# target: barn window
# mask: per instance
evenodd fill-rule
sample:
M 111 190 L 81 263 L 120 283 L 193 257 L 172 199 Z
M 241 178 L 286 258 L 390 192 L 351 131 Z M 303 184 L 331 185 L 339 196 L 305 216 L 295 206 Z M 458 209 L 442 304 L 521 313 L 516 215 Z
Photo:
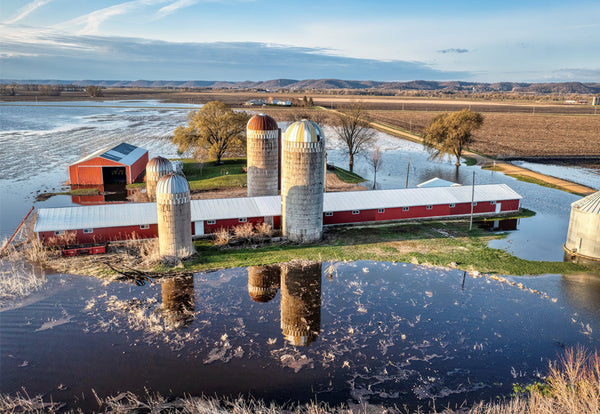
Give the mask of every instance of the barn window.
M 352 213 L 353 215 L 357 215 L 361 212 L 358 210 L 353 210 Z
M 239 218 L 239 220 L 238 218 L 239 222 L 247 222 L 247 218 Z
M 93 233 L 93 229 L 89 228 L 85 229 L 83 229 L 83 233 L 85 234 L 89 234 Z
M 426 208 L 427 210 L 431 210 L 433 206 L 431 205 L 427 205 Z
M 325 216 L 333 216 L 333 212 L 325 212 Z
M 144 225 L 140 225 L 140 229 L 149 229 L 150 227 L 150 225 L 148 224 L 142 224 Z
M 378 213 L 384 213 L 385 211 L 385 209 L 381 208 L 382 209 L 378 209 Z
M 65 235 L 65 231 L 54 231 L 54 235 L 56 236 L 60 236 Z
M 495 205 L 496 203 L 496 201 L 491 201 L 490 203 L 491 205 Z
M 477 206 L 477 202 L 473 202 L 472 204 L 473 206 Z
M 403 207 L 403 211 L 409 211 L 409 207 Z
M 450 208 L 454 208 L 455 207 L 455 203 L 450 203 L 449 206 Z
M 209 225 L 213 225 L 216 224 L 216 220 L 208 220 L 205 222 Z

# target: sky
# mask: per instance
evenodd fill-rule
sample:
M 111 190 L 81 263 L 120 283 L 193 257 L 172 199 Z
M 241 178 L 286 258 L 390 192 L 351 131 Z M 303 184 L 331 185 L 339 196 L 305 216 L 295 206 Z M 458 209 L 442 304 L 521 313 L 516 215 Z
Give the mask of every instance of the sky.
M 565 81 L 600 82 L 600 1 L 511 0 L 495 1 L 452 0 L 425 0 L 408 2 L 403 0 L 109 0 L 0 0 L 0 79 L 123 80 L 189 80 L 258 81 L 281 78 L 294 79 L 334 78 L 352 80 L 398 81 L 421 80 L 454 80 L 492 82 L 560 82 Z

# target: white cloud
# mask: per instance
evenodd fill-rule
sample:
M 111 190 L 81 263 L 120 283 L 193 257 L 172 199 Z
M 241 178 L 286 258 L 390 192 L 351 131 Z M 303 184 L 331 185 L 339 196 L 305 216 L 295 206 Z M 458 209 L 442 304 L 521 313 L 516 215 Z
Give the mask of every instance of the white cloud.
M 196 4 L 200 0 L 178 0 L 166 6 L 165 6 L 158 10 L 157 15 L 158 18 L 161 18 L 174 12 L 179 9 L 187 7 Z
M 134 0 L 101 9 L 95 11 L 68 21 L 57 25 L 54 27 L 65 29 L 70 29 L 74 26 L 82 26 L 84 27 L 76 33 L 83 35 L 88 34 L 94 34 L 98 33 L 99 26 L 104 22 L 112 17 L 124 14 L 129 13 L 139 8 L 165 3 L 167 0 Z
M 13 18 L 5 22 L 7 24 L 12 24 L 17 22 L 21 20 L 40 7 L 48 3 L 53 0 L 34 0 L 34 1 L 26 5 L 19 9 L 19 14 Z

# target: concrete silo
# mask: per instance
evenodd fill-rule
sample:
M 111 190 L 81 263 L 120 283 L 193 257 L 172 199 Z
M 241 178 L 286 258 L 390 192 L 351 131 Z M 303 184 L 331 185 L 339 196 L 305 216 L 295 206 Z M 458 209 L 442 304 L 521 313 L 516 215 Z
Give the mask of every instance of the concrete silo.
M 158 228 L 160 256 L 172 256 L 182 258 L 189 256 L 194 252 L 191 235 L 191 222 L 190 191 L 188 181 L 182 176 L 174 173 L 170 173 L 160 178 L 157 184 L 156 191 L 156 197 L 158 217 Z
M 248 267 L 248 292 L 250 297 L 256 302 L 266 303 L 276 297 L 280 284 L 280 269 L 278 265 L 269 265 L 267 266 L 252 266 Z
M 279 194 L 280 184 L 280 173 L 281 132 L 275 120 L 270 116 L 263 114 L 252 116 L 247 125 L 247 188 L 249 197 L 258 196 L 276 195 Z
M 564 247 L 567 252 L 574 255 L 597 260 L 600 260 L 600 191 L 599 191 L 571 204 L 571 212 L 567 239 Z
M 321 282 L 322 270 L 321 263 L 313 263 L 307 264 L 291 262 L 281 265 L 281 327 L 284 338 L 294 346 L 307 346 L 316 340 L 320 332 L 321 312 Z
M 156 199 L 156 186 L 160 178 L 165 175 L 173 172 L 172 164 L 169 160 L 160 156 L 158 156 L 153 158 L 147 163 L 146 168 L 146 190 L 148 198 L 153 201 Z
M 306 120 L 301 120 L 290 125 L 283 136 L 282 143 L 282 183 L 281 187 L 282 219 L 282 232 L 289 240 L 299 242 L 311 242 L 319 240 L 322 236 L 323 222 L 323 196 L 325 167 L 324 162 L 325 144 L 323 132 L 319 126 L 313 122 Z

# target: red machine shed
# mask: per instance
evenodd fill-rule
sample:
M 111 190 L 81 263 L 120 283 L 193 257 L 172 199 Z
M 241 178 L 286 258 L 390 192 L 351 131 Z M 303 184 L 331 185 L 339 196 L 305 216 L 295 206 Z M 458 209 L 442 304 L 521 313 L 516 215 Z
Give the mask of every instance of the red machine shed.
M 148 161 L 148 151 L 142 148 L 126 143 L 122 143 L 114 147 L 102 149 L 91 154 L 69 165 L 70 185 L 94 185 L 117 184 L 129 184 L 135 182 L 139 182 L 143 180 L 146 165 Z

